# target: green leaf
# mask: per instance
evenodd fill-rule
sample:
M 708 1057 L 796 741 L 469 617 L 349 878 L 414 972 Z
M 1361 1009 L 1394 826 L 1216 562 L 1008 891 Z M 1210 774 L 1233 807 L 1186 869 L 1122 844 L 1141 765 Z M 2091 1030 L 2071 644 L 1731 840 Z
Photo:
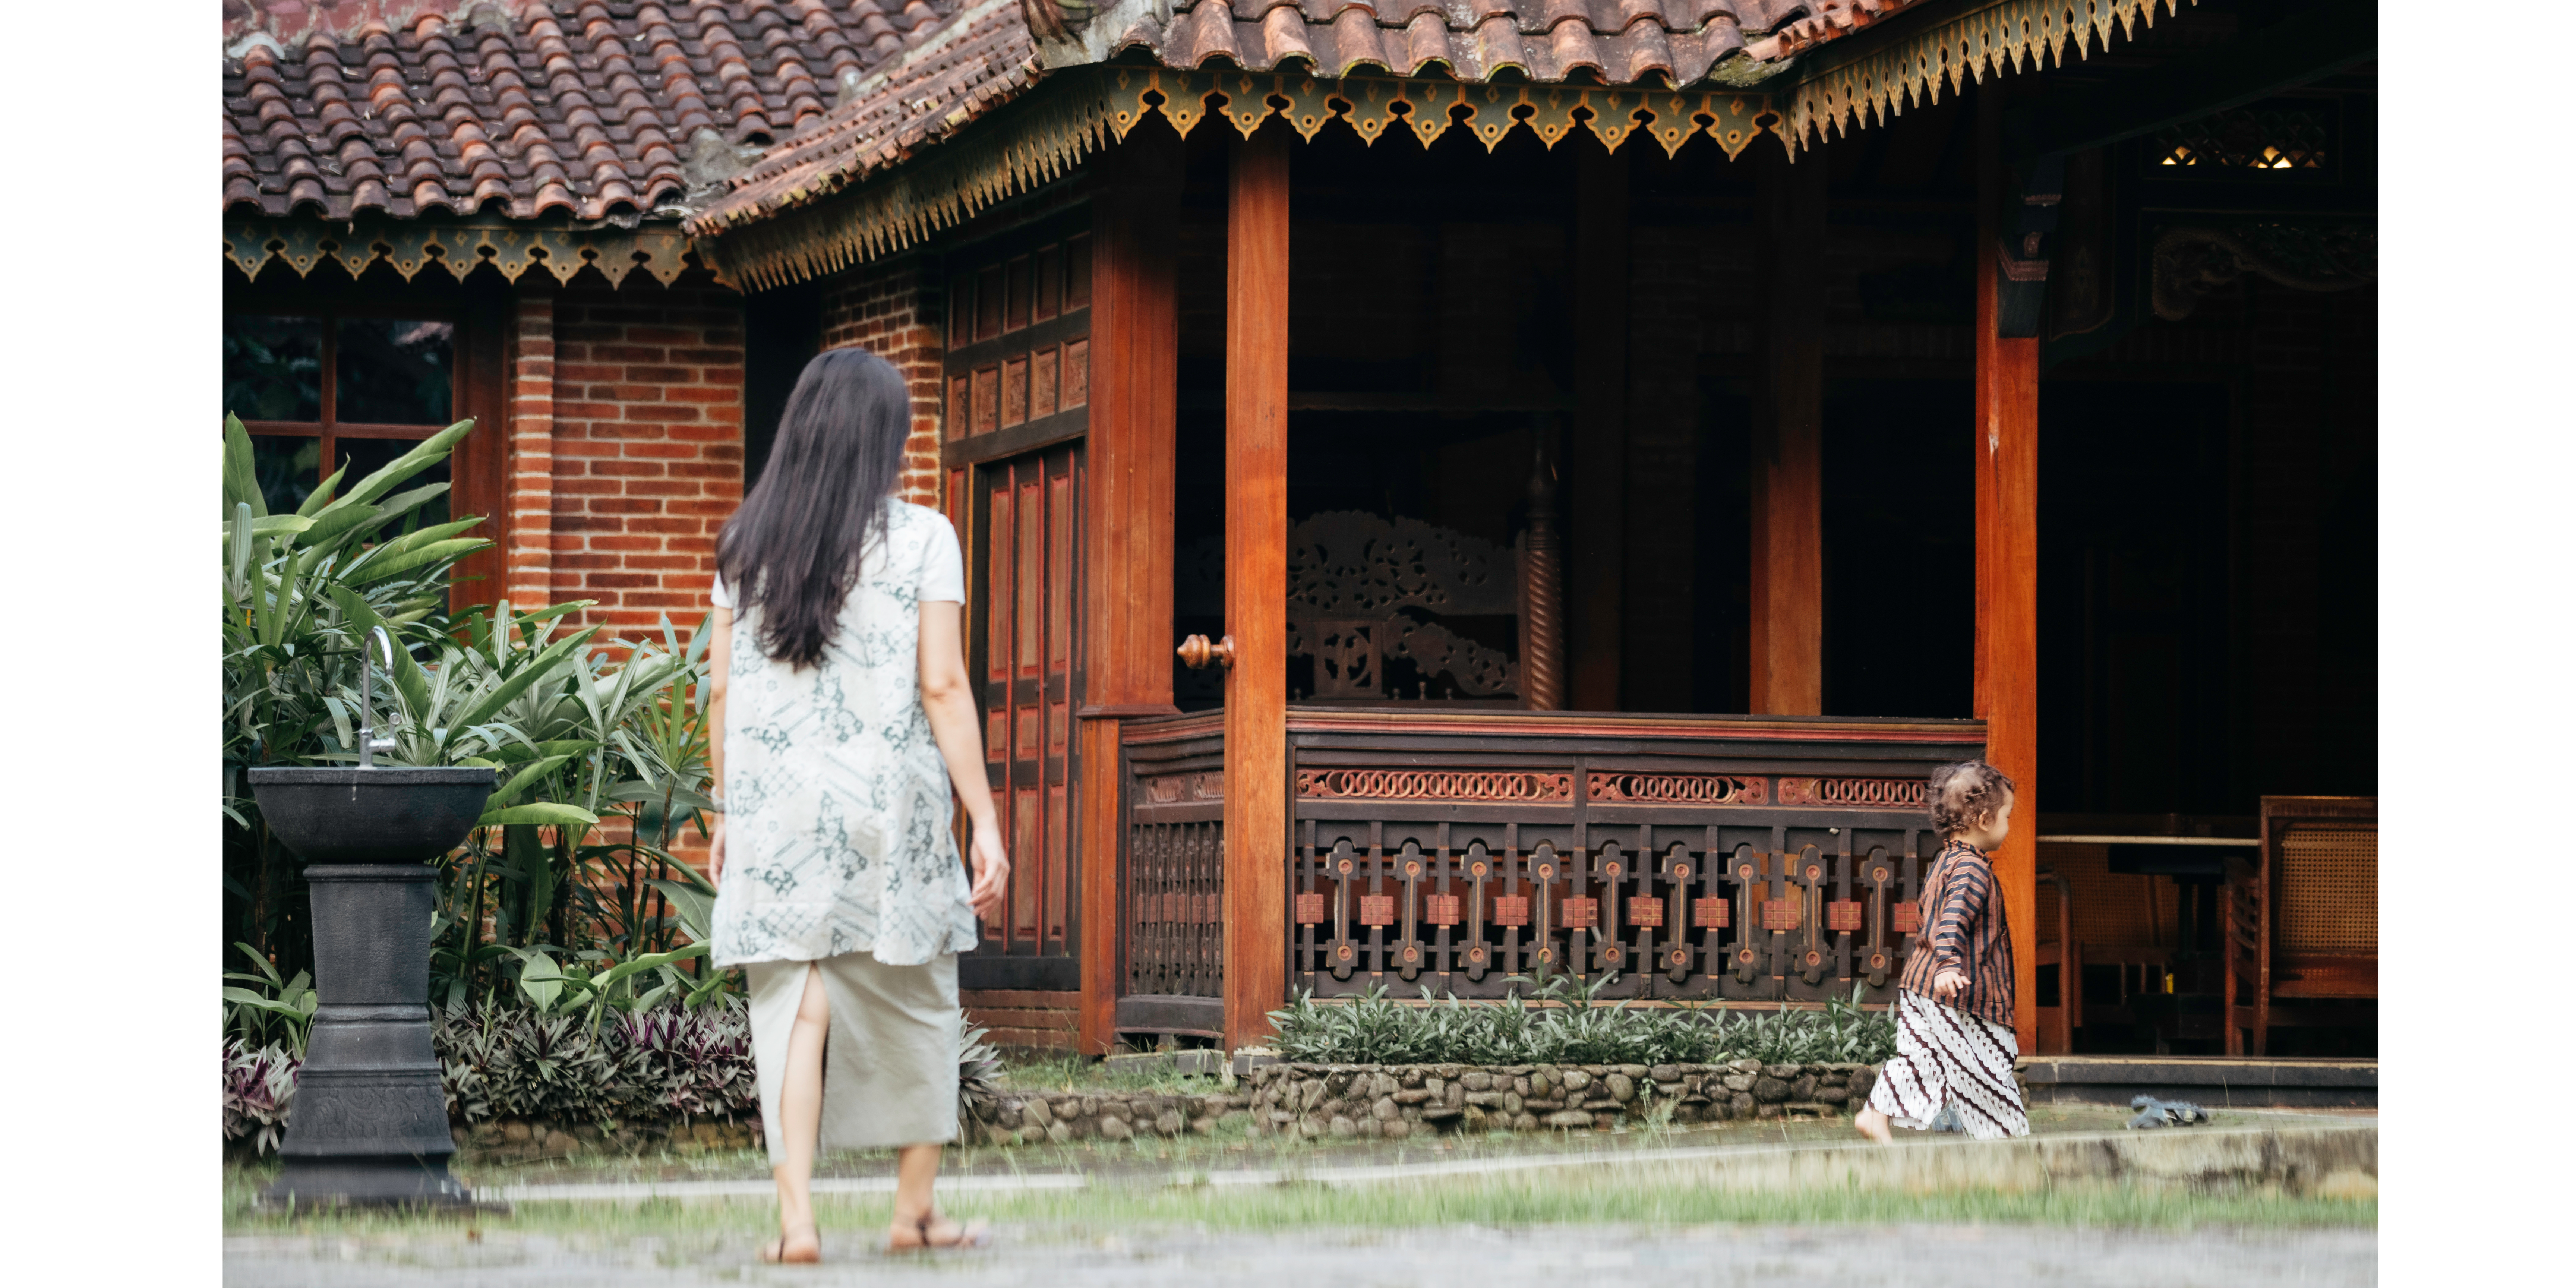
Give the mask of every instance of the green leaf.
M 714 899 L 710 893 L 677 881 L 656 878 L 646 881 L 647 885 L 663 893 L 670 903 L 684 930 L 692 940 L 702 943 L 710 942 Z
M 531 803 L 488 812 L 478 820 L 477 827 L 517 825 L 596 826 L 600 820 L 593 814 L 576 806 L 557 803 Z
M 480 538 L 461 538 L 435 542 L 414 549 L 392 553 L 383 557 L 365 559 L 343 576 L 352 585 L 366 585 L 426 565 L 455 560 L 494 546 L 492 540 Z
M 547 677 L 566 662 L 571 655 L 597 633 L 600 627 L 592 626 L 572 636 L 548 646 L 517 673 L 488 693 L 468 711 L 458 718 L 452 727 L 459 730 L 482 724 L 539 680 Z
M 345 476 L 348 467 L 345 463 L 330 474 L 299 506 L 298 514 L 311 518 L 333 502 L 338 486 Z
M 549 1011 L 562 992 L 564 983 L 563 973 L 551 957 L 538 951 L 513 949 L 512 951 L 522 962 L 518 985 L 541 1012 Z
M 543 758 L 532 763 L 515 774 L 487 799 L 487 811 L 500 811 L 529 786 L 556 768 L 570 760 L 571 756 L 557 755 Z M 591 824 L 597 821 L 595 817 L 587 820 Z
M 273 515 L 264 517 L 254 517 L 248 530 L 254 536 L 271 537 L 301 533 L 312 526 L 312 521 L 296 515 Z M 229 542 L 236 538 L 241 528 L 237 520 L 224 524 L 224 537 Z
M 246 429 L 236 415 L 227 412 L 224 418 L 223 497 L 227 514 L 237 505 L 245 504 L 251 507 L 254 519 L 268 514 L 263 493 L 257 481 L 254 454 Z

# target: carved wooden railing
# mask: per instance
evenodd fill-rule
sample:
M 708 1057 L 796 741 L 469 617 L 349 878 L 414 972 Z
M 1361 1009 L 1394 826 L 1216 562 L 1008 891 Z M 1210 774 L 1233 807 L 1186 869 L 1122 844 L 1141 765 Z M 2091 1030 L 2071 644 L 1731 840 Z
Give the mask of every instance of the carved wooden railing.
M 1123 1031 L 1217 1035 L 1222 1027 L 1223 762 L 1221 712 L 1170 720 L 1137 722 L 1124 732 L 1124 839 L 1119 882 L 1121 957 L 1117 1027 Z
M 1618 975 L 1604 996 L 1768 1002 L 1848 997 L 1858 984 L 1868 1001 L 1889 1001 L 1915 935 L 1918 880 L 1938 846 L 1921 800 L 1931 767 L 1982 753 L 1980 723 L 1291 708 L 1291 838 L 1286 867 L 1290 987 L 1336 997 L 1382 984 L 1399 994 L 1500 998 L 1515 974 Z M 1221 763 L 1220 726 L 1212 713 L 1140 728 L 1157 759 L 1130 743 L 1129 985 L 1181 975 L 1170 944 L 1194 944 L 1183 922 L 1152 901 L 1186 864 L 1163 837 L 1195 808 L 1215 818 L 1223 787 L 1186 778 Z

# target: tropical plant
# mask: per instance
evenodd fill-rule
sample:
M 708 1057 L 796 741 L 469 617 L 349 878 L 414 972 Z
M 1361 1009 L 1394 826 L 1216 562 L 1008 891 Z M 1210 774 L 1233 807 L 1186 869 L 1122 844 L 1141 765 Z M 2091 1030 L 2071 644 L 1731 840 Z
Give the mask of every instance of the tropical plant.
M 1850 1000 L 1830 999 L 1823 1009 L 1748 1015 L 1694 1002 L 1647 1008 L 1599 997 L 1617 978 L 1608 974 L 1586 983 L 1561 975 L 1542 980 L 1516 976 L 1500 1002 L 1465 1003 L 1454 996 L 1436 1001 L 1424 987 L 1419 1005 L 1392 1000 L 1381 985 L 1351 999 L 1320 1003 L 1307 991 L 1272 1016 L 1275 1049 L 1288 1060 L 1314 1063 L 1613 1064 L 1719 1063 L 1748 1058 L 1770 1063 L 1878 1063 L 1894 1053 L 1894 1025 L 1885 1015 L 1863 1011 L 1857 986 Z
M 450 615 L 446 588 L 455 561 L 491 543 L 461 535 L 479 519 L 418 527 L 418 515 L 447 485 L 395 490 L 448 455 L 473 422 L 451 426 L 341 493 L 342 475 L 332 474 L 292 516 L 267 514 L 243 426 L 227 417 L 225 458 L 226 884 L 229 937 L 246 944 L 274 997 L 227 996 L 232 1027 L 255 1042 L 294 1018 L 276 1010 L 290 982 L 309 979 L 310 935 L 298 868 L 267 831 L 241 775 L 250 766 L 343 763 L 354 759 L 358 725 L 372 720 L 391 764 L 488 766 L 501 778 L 468 845 L 440 860 L 440 899 L 433 923 L 433 998 L 455 1006 L 470 997 L 543 996 L 542 1010 L 587 1006 L 594 1026 L 608 1009 L 647 1009 L 667 997 L 702 1005 L 727 978 L 701 964 L 712 887 L 668 848 L 709 807 L 703 675 L 706 623 L 684 642 L 666 618 L 658 642 L 598 644 L 599 628 L 563 629 L 588 600 L 514 612 L 507 602 Z M 359 650 L 379 627 L 397 643 L 367 711 L 359 683 Z
M 276 967 L 249 944 L 238 942 L 235 946 L 255 965 L 257 973 L 227 972 L 224 977 L 267 988 L 269 992 L 228 985 L 223 991 L 227 1006 L 227 1028 L 244 1042 L 265 1045 L 276 1041 L 300 1059 L 305 1050 L 311 1021 L 318 1006 L 318 996 L 311 987 L 309 973 L 299 969 L 291 979 L 281 977 Z

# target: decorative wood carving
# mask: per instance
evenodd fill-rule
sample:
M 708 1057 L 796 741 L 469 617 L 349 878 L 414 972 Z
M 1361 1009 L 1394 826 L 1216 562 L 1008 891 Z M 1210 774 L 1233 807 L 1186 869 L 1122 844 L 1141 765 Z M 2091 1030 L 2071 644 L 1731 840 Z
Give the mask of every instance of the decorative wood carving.
M 2207 295 L 2248 272 L 2295 291 L 2326 292 L 2354 289 L 2377 281 L 2376 224 L 2307 225 L 2284 223 L 2251 223 L 2225 227 L 2189 226 L 2165 229 L 2156 239 L 2152 256 L 2152 307 L 2157 317 L 2173 321 L 2188 317 Z
M 1511 614 L 1515 609 L 1508 554 L 1495 545 L 1409 518 L 1389 519 L 1363 512 L 1341 511 L 1320 514 L 1294 525 L 1289 534 L 1289 599 L 1308 617 L 1387 617 L 1401 609 L 1416 608 L 1443 614 Z
M 1572 801 L 1574 775 L 1567 773 L 1489 771 L 1384 770 L 1340 769 L 1298 771 L 1297 794 L 1300 799 L 1423 800 L 1542 802 Z
M 1723 805 L 1762 804 L 1768 795 L 1764 779 L 1723 775 L 1647 774 L 1594 771 L 1588 775 L 1588 798 L 1596 802 Z

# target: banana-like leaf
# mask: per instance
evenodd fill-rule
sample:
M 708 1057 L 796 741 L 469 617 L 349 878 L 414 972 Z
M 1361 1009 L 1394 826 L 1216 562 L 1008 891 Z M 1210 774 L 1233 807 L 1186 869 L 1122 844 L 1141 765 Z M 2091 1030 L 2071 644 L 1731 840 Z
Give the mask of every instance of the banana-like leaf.
M 345 477 L 348 466 L 344 463 L 330 474 L 299 506 L 298 513 L 309 518 L 318 515 L 321 510 L 331 504 L 340 483 Z
M 452 540 L 435 542 L 410 550 L 367 560 L 345 575 L 345 581 L 354 585 L 370 584 L 426 565 L 459 559 L 493 546 L 492 540 L 481 538 L 459 538 Z
M 371 504 L 387 494 L 398 484 L 444 459 L 461 438 L 474 427 L 475 421 L 467 418 L 418 443 L 414 447 L 354 485 L 346 495 L 325 506 L 320 514 L 327 515 L 344 506 Z
M 254 454 L 246 429 L 236 415 L 226 413 L 224 420 L 223 486 L 225 507 L 229 515 L 235 505 L 246 504 L 252 508 L 254 519 L 268 515 L 263 492 L 257 481 Z
M 584 827 L 597 826 L 599 819 L 588 811 L 569 804 L 538 802 L 489 811 L 478 820 L 477 827 L 528 825 L 571 827 L 576 826 Z
M 556 1000 L 562 993 L 565 981 L 563 972 L 551 957 L 543 953 L 530 950 L 512 949 L 513 954 L 522 961 L 519 986 L 541 1013 L 551 1011 Z
M 231 600 L 240 601 L 252 593 L 252 525 L 255 521 L 248 503 L 236 503 L 236 518 L 229 526 L 229 544 L 227 552 L 227 595 Z
M 299 535 L 298 544 L 305 552 L 299 561 L 308 574 L 322 557 L 334 550 L 342 538 L 377 520 L 382 512 L 371 504 L 330 508 L 319 516 L 311 519 Z
M 398 521 L 406 515 L 451 490 L 450 483 L 441 482 L 406 491 L 386 498 L 379 507 L 383 520 L 388 523 Z
M 711 893 L 679 881 L 656 878 L 647 881 L 647 885 L 663 893 L 668 899 L 685 932 L 694 940 L 701 943 L 710 943 L 714 898 Z
M 273 538 L 278 536 L 299 534 L 312 526 L 312 521 L 298 515 L 272 515 L 253 519 L 248 529 L 252 535 Z M 229 543 L 236 538 L 240 526 L 237 521 L 227 521 L 224 526 L 224 538 Z
M 572 758 L 568 754 L 544 757 L 532 763 L 511 777 L 487 799 L 486 812 L 503 811 L 521 793 L 544 776 Z M 591 817 L 586 821 L 595 825 L 597 818 Z M 516 819 L 504 821 L 526 821 Z

